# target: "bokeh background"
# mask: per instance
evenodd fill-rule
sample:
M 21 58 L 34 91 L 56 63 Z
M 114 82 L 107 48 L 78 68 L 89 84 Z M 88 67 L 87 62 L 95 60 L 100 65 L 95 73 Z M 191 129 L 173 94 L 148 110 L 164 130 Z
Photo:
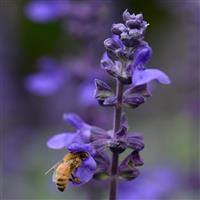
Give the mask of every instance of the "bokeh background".
M 191 200 L 199 198 L 199 150 L 198 146 L 199 132 L 199 105 L 200 43 L 199 39 L 200 31 L 200 4 L 198 0 L 129 0 L 117 1 L 105 0 L 63 1 L 61 7 L 65 8 L 67 4 L 78 3 L 71 9 L 62 9 L 54 5 L 49 7 L 50 11 L 43 8 L 39 11 L 33 9 L 31 14 L 31 2 L 42 2 L 38 1 L 28 1 L 0 0 L 0 70 L 1 92 L 0 97 L 1 113 L 0 117 L 1 137 L 1 199 L 106 199 L 108 192 L 107 181 L 99 182 L 93 181 L 82 187 L 70 188 L 63 193 L 58 192 L 51 180 L 51 175 L 45 176 L 44 172 L 64 156 L 65 150 L 54 151 L 46 148 L 46 141 L 54 134 L 72 129 L 62 121 L 63 112 L 76 112 L 88 123 L 97 125 L 108 129 L 112 129 L 112 109 L 102 108 L 92 99 L 93 79 L 99 77 L 108 81 L 108 76 L 100 70 L 100 60 L 103 53 L 103 41 L 111 35 L 110 30 L 111 24 L 122 21 L 122 13 L 127 7 L 130 12 L 143 13 L 145 18 L 150 24 L 146 33 L 146 39 L 153 49 L 153 56 L 148 65 L 152 67 L 159 68 L 168 74 L 172 81 L 171 85 L 165 86 L 152 83 L 153 97 L 136 110 L 127 110 L 130 126 L 130 130 L 143 133 L 145 140 L 145 148 L 141 153 L 145 163 L 141 170 L 141 175 L 134 181 L 128 183 L 120 182 L 119 189 L 125 191 L 131 199 L 161 199 L 186 199 Z M 51 65 L 60 78 L 53 79 L 51 72 L 46 83 L 42 78 L 34 87 L 33 74 L 37 76 L 41 69 L 47 67 Z M 125 200 L 129 199 L 120 193 L 120 198 Z M 46 0 L 44 4 L 49 4 L 52 0 Z M 45 85 L 43 89 L 43 80 Z

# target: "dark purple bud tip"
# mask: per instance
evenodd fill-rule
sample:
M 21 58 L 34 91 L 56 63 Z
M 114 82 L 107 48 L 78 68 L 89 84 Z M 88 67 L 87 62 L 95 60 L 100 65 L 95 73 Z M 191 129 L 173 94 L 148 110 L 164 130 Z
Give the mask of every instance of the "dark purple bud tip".
M 119 176 L 121 179 L 129 181 L 135 179 L 137 176 L 138 178 L 139 172 L 140 171 L 136 168 L 133 168 L 135 169 L 121 171 L 119 174 Z
M 125 29 L 127 29 L 125 25 L 121 23 L 117 23 L 119 24 L 113 24 L 111 30 L 112 33 L 118 35 L 119 35 L 123 32 L 127 30 Z

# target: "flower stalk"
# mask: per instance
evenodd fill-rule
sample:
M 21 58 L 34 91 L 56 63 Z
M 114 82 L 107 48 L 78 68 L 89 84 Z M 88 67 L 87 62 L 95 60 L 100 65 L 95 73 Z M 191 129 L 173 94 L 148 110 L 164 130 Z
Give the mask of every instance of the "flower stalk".
M 119 130 L 121 126 L 121 122 L 122 106 L 123 88 L 123 84 L 118 80 L 116 80 L 116 91 L 118 103 L 116 105 L 114 109 L 114 121 L 113 126 L 114 124 L 113 130 L 114 128 L 114 133 L 115 133 Z M 112 157 L 111 175 L 110 186 L 110 190 L 109 199 L 112 200 L 116 200 L 117 186 L 117 180 L 116 176 L 118 167 L 118 162 L 119 156 L 118 152 L 113 152 Z

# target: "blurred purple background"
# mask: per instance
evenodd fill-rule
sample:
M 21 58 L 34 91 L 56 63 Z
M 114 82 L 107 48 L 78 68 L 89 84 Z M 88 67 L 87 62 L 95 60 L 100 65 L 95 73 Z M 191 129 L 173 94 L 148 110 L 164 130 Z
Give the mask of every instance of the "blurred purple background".
M 130 12 L 143 13 L 144 17 L 150 24 L 145 36 L 153 50 L 153 55 L 149 66 L 159 68 L 167 73 L 173 82 L 170 86 L 163 86 L 152 83 L 153 97 L 142 106 L 135 110 L 127 110 L 131 130 L 143 132 L 145 140 L 145 148 L 142 154 L 145 164 L 141 169 L 141 175 L 134 181 L 119 183 L 119 200 L 142 199 L 198 199 L 200 185 L 198 140 L 199 136 L 199 115 L 200 107 L 199 103 L 200 45 L 199 37 L 200 33 L 200 4 L 198 0 L 164 0 L 129 0 L 119 1 L 105 0 L 101 1 L 91 0 L 74 1 L 70 0 L 56 0 L 8 1 L 0 0 L 0 75 L 1 85 L 0 89 L 1 113 L 0 117 L 1 129 L 1 147 L 2 153 L 1 164 L 1 199 L 107 199 L 107 183 L 94 181 L 79 188 L 70 188 L 62 194 L 58 192 L 51 180 L 51 176 L 44 176 L 44 172 L 54 163 L 61 159 L 65 151 L 51 151 L 46 146 L 47 139 L 56 133 L 71 129 L 62 121 L 62 113 L 67 112 L 75 112 L 88 122 L 108 129 L 112 129 L 112 109 L 100 107 L 93 98 L 94 78 L 101 78 L 113 84 L 112 80 L 100 69 L 100 60 L 103 53 L 103 40 L 110 36 L 110 28 L 113 23 L 121 22 L 121 13 L 127 8 Z

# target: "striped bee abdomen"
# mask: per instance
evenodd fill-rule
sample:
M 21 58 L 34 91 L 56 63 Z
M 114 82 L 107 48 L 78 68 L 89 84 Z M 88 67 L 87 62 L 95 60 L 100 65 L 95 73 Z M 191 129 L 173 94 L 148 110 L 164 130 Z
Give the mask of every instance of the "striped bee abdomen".
M 56 184 L 56 185 L 59 191 L 60 190 L 62 192 L 65 190 L 67 181 L 67 177 L 61 177 L 63 178 L 58 178 Z

